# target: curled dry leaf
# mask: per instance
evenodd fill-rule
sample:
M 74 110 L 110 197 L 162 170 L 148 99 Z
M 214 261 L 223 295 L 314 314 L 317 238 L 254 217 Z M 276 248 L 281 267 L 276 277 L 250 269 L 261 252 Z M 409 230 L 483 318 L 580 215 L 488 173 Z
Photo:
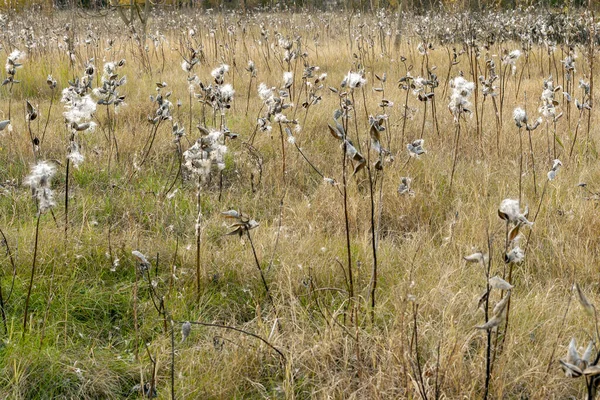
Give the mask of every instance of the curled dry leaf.
M 589 301 L 582 291 L 577 282 L 574 286 L 575 291 L 576 289 L 578 299 L 580 303 L 586 312 L 590 314 L 594 314 L 595 309 L 594 307 Z

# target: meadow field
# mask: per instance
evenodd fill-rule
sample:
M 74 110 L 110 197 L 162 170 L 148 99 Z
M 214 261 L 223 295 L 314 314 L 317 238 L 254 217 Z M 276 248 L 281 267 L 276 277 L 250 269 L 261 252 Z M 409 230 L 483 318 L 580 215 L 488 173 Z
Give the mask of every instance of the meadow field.
M 39 11 L 1 15 L 0 62 L 5 63 L 0 90 L 0 399 L 94 399 L 154 397 L 162 399 L 465 399 L 469 398 L 543 399 L 594 398 L 600 372 L 597 307 L 600 303 L 600 178 L 597 92 L 600 22 L 590 11 L 521 9 L 494 13 L 363 14 L 355 12 L 251 13 L 156 9 L 150 14 L 145 27 L 111 11 Z

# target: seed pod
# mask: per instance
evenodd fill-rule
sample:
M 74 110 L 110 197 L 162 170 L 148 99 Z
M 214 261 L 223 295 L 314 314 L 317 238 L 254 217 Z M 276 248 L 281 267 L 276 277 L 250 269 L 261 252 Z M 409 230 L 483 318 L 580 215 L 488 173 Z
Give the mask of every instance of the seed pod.
M 182 324 L 181 331 L 182 338 L 181 342 L 185 341 L 189 335 L 191 331 L 191 323 L 188 321 L 187 321 Z
M 489 282 L 490 286 L 493 288 L 506 291 L 511 289 L 515 287 L 514 286 L 498 276 L 495 276 L 491 278 L 490 277 Z
M 594 307 L 589 301 L 584 294 L 577 283 L 575 283 L 574 288 L 575 289 L 577 293 L 578 299 L 584 310 L 590 314 L 594 314 Z

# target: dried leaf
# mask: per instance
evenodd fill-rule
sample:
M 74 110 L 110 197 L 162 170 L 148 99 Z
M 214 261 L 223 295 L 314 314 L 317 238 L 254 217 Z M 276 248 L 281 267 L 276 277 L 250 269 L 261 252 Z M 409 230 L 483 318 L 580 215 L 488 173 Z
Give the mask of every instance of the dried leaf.
M 595 314 L 594 313 L 595 308 L 594 307 L 589 301 L 584 294 L 577 283 L 574 284 L 577 293 L 578 299 L 585 311 L 591 315 Z

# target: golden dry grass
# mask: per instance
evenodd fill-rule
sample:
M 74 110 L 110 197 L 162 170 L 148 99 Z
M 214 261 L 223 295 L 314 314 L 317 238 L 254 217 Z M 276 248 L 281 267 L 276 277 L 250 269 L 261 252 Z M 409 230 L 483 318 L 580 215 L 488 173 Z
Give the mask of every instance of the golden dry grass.
M 254 332 L 285 353 L 286 362 L 260 341 L 238 332 L 194 325 L 188 339 L 181 343 L 176 323 L 175 382 L 177 398 L 419 398 L 417 364 L 421 367 L 428 398 L 435 397 L 436 379 L 441 398 L 477 398 L 484 394 L 486 333 L 473 328 L 485 319 L 476 302 L 485 289 L 484 269 L 462 259 L 476 249 L 486 252 L 488 232 L 492 243 L 491 275 L 507 273 L 503 258 L 505 225 L 496 212 L 503 198 L 518 198 L 519 142 L 511 111 L 521 105 L 535 119 L 544 78 L 548 75 L 546 53 L 534 47 L 516 100 L 513 77 L 508 78 L 499 150 L 491 101 L 485 102 L 481 135 L 477 137 L 475 117 L 464 119 L 453 187 L 449 187 L 453 158 L 455 126 L 442 93 L 449 64 L 445 47 L 436 44 L 427 61 L 440 77 L 436 100 L 439 134 L 434 127 L 430 105 L 422 136 L 423 104 L 409 93 L 409 106 L 416 110 L 401 141 L 404 92 L 396 83 L 406 72 L 399 56 L 406 56 L 414 77 L 421 74 L 422 57 L 415 51 L 419 40 L 407 33 L 398 47 L 383 53 L 379 41 L 370 47 L 367 33 L 350 47 L 346 22 L 333 20 L 327 26 L 316 17 L 298 16 L 198 19 L 195 46 L 203 45 L 205 59 L 192 71 L 205 83 L 211 82 L 210 71 L 223 62 L 232 66 L 225 78 L 236 90 L 234 105 L 226 114 L 228 128 L 241 136 L 230 142 L 221 200 L 217 179 L 202 188 L 201 299 L 195 293 L 195 246 L 196 192 L 193 183 L 177 181 L 175 197 L 165 198 L 165 188 L 175 179 L 176 155 L 168 122 L 161 126 L 149 160 L 133 179 L 127 180 L 151 129 L 146 116 L 155 112 L 149 96 L 156 93 L 154 82 L 167 81 L 173 103 L 181 98 L 182 106 L 173 110 L 173 121 L 184 125 L 190 143 L 199 137 L 198 130 L 189 131 L 187 74 L 180 69 L 187 32 L 154 25 L 164 36 L 164 71 L 161 50 L 149 45 L 152 73 L 142 70 L 134 42 L 84 18 L 73 25 L 76 38 L 84 40 L 91 22 L 99 47 L 77 44 L 75 71 L 70 70 L 64 51 L 51 46 L 31 51 L 17 75 L 22 81 L 12 92 L 12 132 L 3 131 L 0 140 L 0 176 L 2 185 L 0 224 L 16 257 L 18 273 L 14 292 L 6 307 L 9 328 L 0 351 L 2 398 L 121 398 L 142 378 L 147 382 L 152 374 L 151 354 L 156 362 L 158 398 L 170 398 L 171 337 L 149 298 L 147 283 L 140 278 L 137 291 L 133 249 L 146 254 L 153 263 L 152 277 L 172 319 L 222 324 Z M 510 325 L 502 347 L 496 349 L 490 386 L 490 398 L 566 398 L 584 395 L 583 381 L 565 378 L 558 365 L 572 336 L 582 345 L 595 336 L 594 323 L 572 296 L 571 287 L 577 281 L 593 304 L 598 304 L 597 269 L 600 223 L 597 200 L 576 185 L 584 181 L 592 192 L 600 185 L 596 145 L 600 134 L 593 109 L 588 139 L 587 117 L 582 123 L 573 157 L 568 156 L 578 112 L 558 122 L 559 157 L 565 165 L 540 198 L 554 155 L 548 154 L 545 123 L 533 133 L 537 186 L 526 146 L 522 199 L 534 215 L 541 204 L 523 264 L 514 267 Z M 301 36 L 308 63 L 328 74 L 321 104 L 311 107 L 296 141 L 308 157 L 327 176 L 342 182 L 340 146 L 326 128 L 340 100 L 326 86 L 338 87 L 348 70 L 357 70 L 361 58 L 367 81 L 366 90 L 356 92 L 359 140 L 351 122 L 350 138 L 368 148 L 368 115 L 381 112 L 375 74 L 387 73 L 385 97 L 396 103 L 388 112 L 390 142 L 395 161 L 386 165 L 376 188 L 376 208 L 381 207 L 378 250 L 379 270 L 375 322 L 369 318 L 372 265 L 369 186 L 366 172 L 348 179 L 348 207 L 358 321 L 351 321 L 341 264 L 345 267 L 346 249 L 342 195 L 314 172 L 292 145 L 286 142 L 287 176 L 282 181 L 279 131 L 257 134 L 254 146 L 262 158 L 262 181 L 257 184 L 258 168 L 247 147 L 261 104 L 255 89 L 258 83 L 281 86 L 283 69 L 276 59 L 283 51 L 276 46 L 275 30 L 287 37 Z M 69 238 L 63 241 L 65 170 L 60 165 L 53 187 L 56 191 L 56 224 L 50 215 L 42 215 L 39 257 L 27 335 L 21 340 L 24 301 L 30 272 L 35 230 L 35 205 L 22 183 L 33 161 L 23 109 L 27 98 L 40 110 L 38 133 L 45 122 L 51 95 L 44 82 L 50 72 L 58 81 L 57 97 L 73 74 L 82 75 L 84 61 L 93 55 L 99 72 L 104 61 L 126 59 L 127 84 L 121 88 L 128 104 L 114 119 L 120 159 L 108 173 L 105 108 L 97 107 L 97 131 L 80 135 L 86 161 L 71 176 Z M 274 329 L 276 316 L 265 295 L 248 241 L 228 236 L 220 211 L 240 209 L 261 223 L 251 234 L 259 260 L 266 271 L 281 326 Z M 55 101 L 40 158 L 65 163 L 67 136 L 62 117 L 63 105 Z M 423 137 L 427 154 L 407 162 L 406 142 Z M 589 60 L 583 47 L 577 47 L 577 78 L 590 79 Z M 250 58 L 257 64 L 258 75 L 251 85 L 249 112 L 245 115 L 249 75 L 244 69 Z M 473 81 L 465 53 L 449 75 Z M 54 268 L 54 292 L 40 346 L 50 275 Z M 12 277 L 8 257 L 2 257 L 2 288 L 6 294 Z M 396 192 L 402 176 L 411 176 L 414 198 Z M 489 56 L 520 47 L 516 42 L 492 45 Z M 259 22 L 268 21 L 269 44 L 259 44 Z M 415 353 L 413 310 L 418 304 L 418 361 Z M 108 230 L 112 252 L 121 261 L 115 272 L 110 271 Z M 294 61 L 296 91 L 301 82 L 302 63 Z M 0 108 L 7 115 L 9 93 L 4 87 Z M 200 120 L 201 106 L 194 101 L 192 126 Z M 104 51 L 107 38 L 116 38 L 112 51 Z M 477 65 L 484 72 L 486 55 L 483 49 Z M 356 35 L 360 19 L 354 19 L 351 31 Z M 525 68 L 523 56 L 518 63 L 517 75 Z M 208 33 L 211 26 L 217 31 L 215 41 Z M 170 287 L 172 266 L 177 278 Z M 296 105 L 300 122 L 304 111 Z M 500 297 L 492 292 L 492 305 Z

